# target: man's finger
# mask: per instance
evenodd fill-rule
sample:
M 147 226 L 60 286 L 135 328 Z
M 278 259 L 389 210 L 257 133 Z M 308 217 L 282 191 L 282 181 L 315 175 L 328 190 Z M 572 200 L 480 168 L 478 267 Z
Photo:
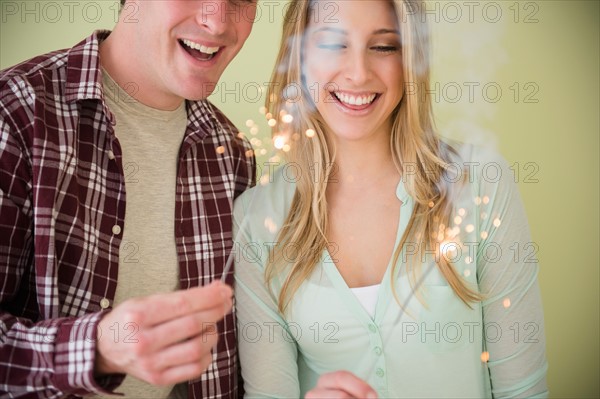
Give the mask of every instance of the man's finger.
M 164 349 L 155 355 L 153 361 L 157 370 L 162 370 L 190 363 L 198 362 L 206 356 L 211 356 L 211 349 L 217 344 L 218 336 L 215 329 L 214 333 L 205 334 L 200 334 L 184 342 L 181 342 Z
M 145 313 L 143 319 L 143 325 L 150 326 L 160 324 L 166 321 L 178 318 L 188 314 L 210 309 L 213 308 L 221 308 L 230 301 L 233 293 L 230 287 L 220 282 L 214 282 L 207 286 L 201 287 L 197 287 L 186 290 L 181 290 L 170 293 L 154 295 L 139 300 L 138 305 Z
M 208 310 L 176 319 L 168 321 L 149 330 L 142 333 L 148 345 L 147 352 L 154 352 L 160 350 L 199 335 L 203 335 L 205 340 L 212 336 L 217 337 L 217 331 L 216 322 L 222 318 L 225 313 L 223 309 L 219 308 L 213 308 Z
M 212 354 L 209 353 L 207 356 L 203 357 L 200 361 L 169 368 L 159 373 L 160 377 L 154 381 L 148 381 L 151 383 L 157 385 L 163 385 L 176 384 L 182 382 L 196 379 L 203 374 L 212 362 Z

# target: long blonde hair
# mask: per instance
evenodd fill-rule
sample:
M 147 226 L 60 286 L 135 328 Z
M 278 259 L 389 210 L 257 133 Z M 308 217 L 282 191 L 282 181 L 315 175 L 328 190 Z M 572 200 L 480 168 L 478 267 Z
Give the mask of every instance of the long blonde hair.
M 335 147 L 325 133 L 325 123 L 316 109 L 302 76 L 302 59 L 303 37 L 308 26 L 313 0 L 299 0 L 292 3 L 285 16 L 281 46 L 267 95 L 266 107 L 272 115 L 290 114 L 294 120 L 285 124 L 287 130 L 295 133 L 288 136 L 292 143 L 285 157 L 299 168 L 296 189 L 288 215 L 278 235 L 278 243 L 266 268 L 265 278 L 269 286 L 275 277 L 284 275 L 278 301 L 279 310 L 283 312 L 299 287 L 312 273 L 328 243 L 326 236 L 328 225 L 326 190 L 335 156 Z M 422 257 L 427 249 L 439 248 L 440 235 L 448 225 L 452 210 L 452 187 L 448 183 L 450 156 L 455 154 L 451 147 L 439 140 L 434 129 L 430 99 L 426 94 L 429 88 L 429 54 L 428 31 L 421 14 L 424 10 L 422 2 L 411 0 L 391 0 L 395 9 L 401 36 L 404 82 L 413 82 L 419 90 L 409 95 L 405 94 L 392 114 L 393 124 L 390 140 L 393 161 L 403 179 L 407 191 L 415 203 L 408 225 L 392 257 L 392 277 L 404 245 L 411 239 L 418 245 Z M 480 294 L 469 287 L 444 256 L 438 256 L 435 263 L 458 297 L 467 305 L 481 299 Z M 409 281 L 414 290 L 419 257 L 414 257 L 406 266 L 411 270 Z M 276 127 L 274 134 L 282 133 Z

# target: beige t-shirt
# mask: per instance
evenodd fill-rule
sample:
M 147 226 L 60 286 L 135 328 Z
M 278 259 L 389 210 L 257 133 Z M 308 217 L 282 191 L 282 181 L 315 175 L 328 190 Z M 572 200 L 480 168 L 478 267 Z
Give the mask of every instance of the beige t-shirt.
M 174 231 L 175 194 L 178 155 L 187 124 L 187 115 L 185 103 L 173 111 L 158 110 L 139 103 L 124 90 L 103 70 L 103 81 L 105 101 L 116 119 L 115 133 L 121 147 L 126 191 L 126 209 L 122 241 L 120 247 L 118 280 L 114 302 L 115 306 L 130 298 L 173 291 L 179 288 L 179 272 Z M 127 375 L 122 385 L 115 391 L 124 393 L 126 398 L 167 398 L 173 386 L 156 387 Z M 135 329 L 118 326 L 106 332 L 121 340 L 135 338 Z

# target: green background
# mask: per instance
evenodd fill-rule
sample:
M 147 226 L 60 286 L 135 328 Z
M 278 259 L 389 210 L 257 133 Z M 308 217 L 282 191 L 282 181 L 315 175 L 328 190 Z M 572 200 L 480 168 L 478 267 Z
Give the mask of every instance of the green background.
M 533 239 L 539 245 L 540 275 L 546 325 L 549 386 L 552 397 L 599 397 L 599 128 L 599 1 L 514 1 L 430 2 L 428 18 L 432 23 L 434 49 L 433 84 L 439 88 L 434 96 L 438 127 L 442 135 L 476 141 L 494 142 L 513 167 L 528 213 Z M 5 68 L 35 55 L 73 45 L 96 29 L 112 27 L 116 20 L 117 1 L 0 1 L 0 68 Z M 248 119 L 258 127 L 255 143 L 266 149 L 270 147 L 267 127 L 259 110 L 263 100 L 256 88 L 269 80 L 278 44 L 283 11 L 287 1 L 260 1 L 258 20 L 245 47 L 226 72 L 211 99 L 245 132 L 249 133 Z

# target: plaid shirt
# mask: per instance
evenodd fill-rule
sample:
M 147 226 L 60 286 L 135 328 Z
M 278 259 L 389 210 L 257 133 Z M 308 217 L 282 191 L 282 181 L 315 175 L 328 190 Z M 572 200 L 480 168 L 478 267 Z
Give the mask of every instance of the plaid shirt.
M 117 285 L 119 251 L 125 208 L 125 177 L 119 144 L 114 133 L 114 118 L 104 102 L 99 65 L 98 45 L 110 32 L 97 32 L 69 50 L 58 51 L 30 60 L 0 72 L 0 396 L 49 398 L 111 392 L 121 382 L 123 375 L 95 379 L 93 374 L 98 321 L 110 309 Z M 174 231 L 180 270 L 181 289 L 204 285 L 220 277 L 232 246 L 232 200 L 254 181 L 254 158 L 248 143 L 236 135 L 235 127 L 209 101 L 187 102 L 188 124 L 180 150 L 176 186 L 176 211 Z M 218 326 L 221 335 L 210 368 L 189 386 L 189 398 L 227 398 L 237 395 L 237 358 L 234 314 L 228 314 Z M 232 274 L 226 277 L 229 284 L 233 283 Z

